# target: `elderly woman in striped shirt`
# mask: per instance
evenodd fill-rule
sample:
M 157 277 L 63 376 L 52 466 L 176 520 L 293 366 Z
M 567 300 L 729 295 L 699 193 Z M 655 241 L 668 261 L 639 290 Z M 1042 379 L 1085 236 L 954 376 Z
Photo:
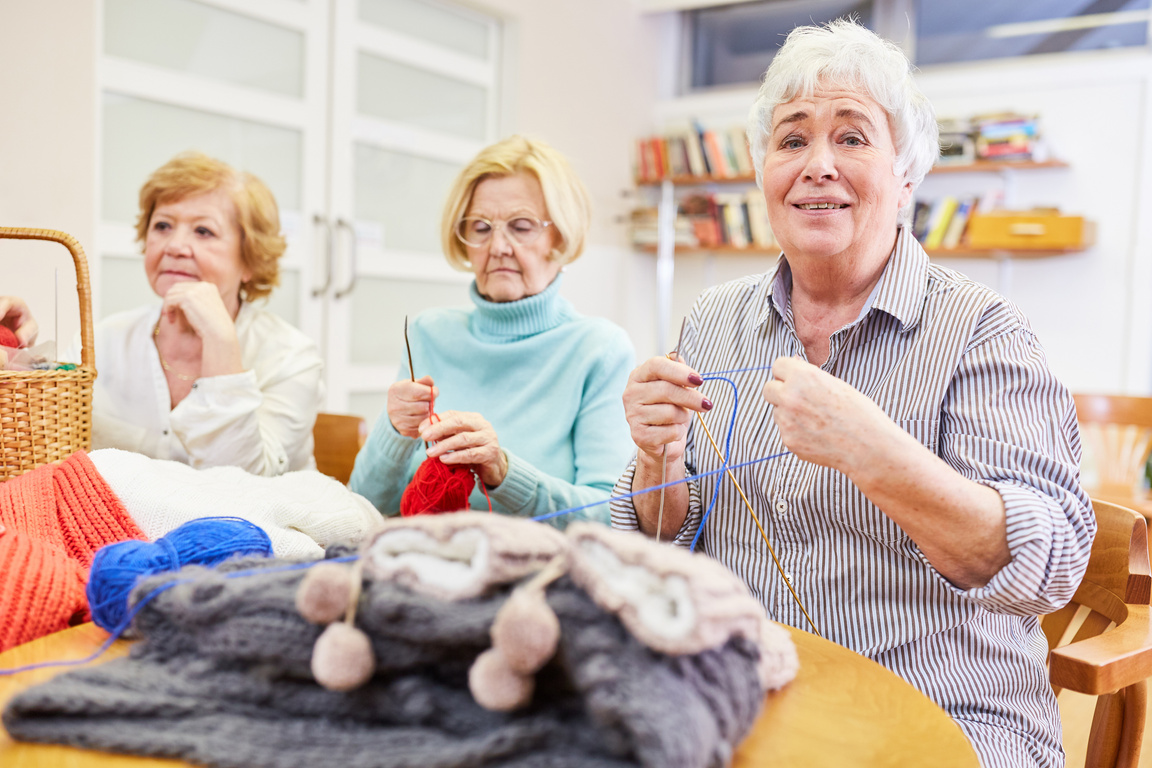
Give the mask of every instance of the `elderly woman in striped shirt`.
M 794 30 L 772 63 L 749 117 L 749 137 L 758 177 L 782 254 L 774 269 L 709 289 L 697 300 L 684 330 L 679 359 L 651 358 L 632 372 L 623 399 L 638 457 L 618 483 L 619 496 L 697 474 L 697 480 L 613 503 L 613 523 L 688 545 L 699 538 L 699 547 L 738 572 L 776 620 L 818 632 L 890 668 L 935 700 L 957 720 L 986 766 L 1063 765 L 1059 716 L 1045 670 L 1045 645 L 1036 617 L 1068 602 L 1085 570 L 1096 523 L 1078 475 L 1080 449 L 1072 398 L 1050 371 L 1042 348 L 1019 310 L 991 290 L 929 261 L 907 226 L 912 193 L 938 155 L 935 112 L 912 80 L 908 61 L 898 48 L 850 21 Z M 751 507 L 718 470 L 725 449 L 730 466 L 784 452 L 783 456 L 735 471 Z M 730 450 L 723 439 L 740 395 Z M 704 378 L 723 370 L 734 385 Z M 753 509 L 765 526 L 763 536 L 749 514 Z

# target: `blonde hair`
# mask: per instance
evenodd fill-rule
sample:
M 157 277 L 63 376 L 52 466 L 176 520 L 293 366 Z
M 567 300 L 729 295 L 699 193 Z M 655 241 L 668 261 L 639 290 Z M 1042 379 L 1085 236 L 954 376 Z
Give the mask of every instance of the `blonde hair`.
M 590 205 L 587 191 L 562 154 L 544 142 L 515 135 L 484 148 L 458 175 L 449 193 L 442 217 L 442 244 L 446 260 L 456 269 L 467 272 L 471 267 L 466 248 L 455 236 L 456 223 L 465 215 L 477 185 L 484 179 L 526 173 L 532 175 L 540 183 L 549 217 L 559 240 L 548 257 L 563 264 L 571 263 L 582 254 L 590 221 Z
M 145 242 L 152 214 L 158 205 L 179 201 L 189 197 L 224 190 L 234 205 L 237 225 L 241 236 L 240 251 L 241 264 L 251 277 L 240 285 L 241 300 L 249 301 L 267 296 L 279 282 L 279 260 L 286 248 L 286 241 L 281 234 L 278 209 L 274 196 L 260 179 L 249 173 L 237 171 L 226 163 L 199 152 L 185 152 L 177 155 L 152 173 L 139 192 L 139 214 L 136 224 L 137 242 Z

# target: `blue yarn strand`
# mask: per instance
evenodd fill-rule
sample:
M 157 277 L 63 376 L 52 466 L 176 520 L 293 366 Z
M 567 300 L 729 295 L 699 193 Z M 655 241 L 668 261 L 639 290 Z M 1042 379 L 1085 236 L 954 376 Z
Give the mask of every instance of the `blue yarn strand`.
M 726 381 L 732 387 L 734 402 L 730 417 L 720 471 L 725 473 L 729 468 L 729 463 L 731 452 L 731 441 L 734 430 L 739 403 L 739 395 L 735 383 L 721 375 L 714 374 L 703 377 L 705 381 L 714 380 Z M 695 535 L 689 547 L 689 551 L 694 551 L 706 523 L 716 503 L 723 476 L 715 484 L 710 502 L 699 524 Z
M 625 494 L 611 496 L 606 499 L 533 517 L 534 521 L 544 521 L 573 513 L 619 500 L 623 500 L 725 472 L 751 466 L 788 455 L 787 451 L 733 465 L 729 464 L 731 453 L 731 446 L 739 403 L 738 389 L 733 381 L 718 374 L 710 374 L 702 377 L 705 381 L 714 380 L 724 381 L 732 387 L 734 402 L 725 439 L 724 453 L 721 466 L 717 469 Z M 708 506 L 702 518 L 695 536 L 689 549 L 694 551 L 705 524 L 715 505 L 721 483 L 717 481 Z

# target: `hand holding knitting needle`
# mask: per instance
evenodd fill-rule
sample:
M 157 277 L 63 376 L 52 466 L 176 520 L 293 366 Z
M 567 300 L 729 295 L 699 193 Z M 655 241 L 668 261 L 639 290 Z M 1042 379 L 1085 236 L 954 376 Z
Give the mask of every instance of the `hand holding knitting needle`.
M 394 429 L 402 436 L 412 438 L 420 438 L 420 425 L 429 419 L 430 405 L 440 393 L 431 376 L 426 375 L 417 380 L 400 380 L 389 386 L 386 409 L 390 421 Z
M 632 490 L 638 491 L 682 479 L 686 476 L 683 458 L 689 424 L 695 412 L 709 411 L 713 404 L 696 389 L 704 379 L 680 359 L 679 349 L 670 355 L 650 358 L 634 370 L 630 376 L 623 395 L 623 402 L 633 441 L 639 449 Z M 665 504 L 661 504 L 656 494 L 643 494 L 634 498 L 641 530 L 661 538 L 675 536 L 687 512 L 688 496 L 685 485 L 676 485 L 666 490 Z

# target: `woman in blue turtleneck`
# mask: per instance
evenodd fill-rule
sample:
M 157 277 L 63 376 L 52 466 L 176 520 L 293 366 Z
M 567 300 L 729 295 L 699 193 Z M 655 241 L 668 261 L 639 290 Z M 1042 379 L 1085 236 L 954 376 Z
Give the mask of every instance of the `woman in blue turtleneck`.
M 469 293 L 475 309 L 432 309 L 418 315 L 408 329 L 415 382 L 405 367 L 389 390 L 387 406 L 356 461 L 349 488 L 370 499 L 384 515 L 398 514 L 402 493 L 425 457 L 437 457 L 447 464 L 472 464 L 485 487 L 473 490 L 471 507 L 486 510 L 485 489 L 496 512 L 531 517 L 606 499 L 634 451 L 620 398 L 634 363 L 633 347 L 624 331 L 606 320 L 580 316 L 559 293 L 561 267 L 581 255 L 590 218 L 587 194 L 563 156 L 544 143 L 515 136 L 484 149 L 458 176 L 445 207 L 441 236 L 449 263 L 476 276 Z M 553 519 L 560 528 L 573 519 L 609 520 L 607 504 Z M 428 420 L 432 399 L 439 421 Z

